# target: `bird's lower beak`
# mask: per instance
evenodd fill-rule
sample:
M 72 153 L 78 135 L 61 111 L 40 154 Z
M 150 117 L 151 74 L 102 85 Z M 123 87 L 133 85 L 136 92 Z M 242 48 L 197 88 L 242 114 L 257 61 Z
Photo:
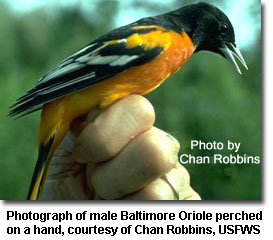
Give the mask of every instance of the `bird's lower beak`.
M 239 60 L 246 69 L 248 69 L 247 65 L 241 53 L 238 48 L 234 45 L 230 43 L 225 43 L 223 47 L 220 48 L 220 50 L 224 55 L 227 59 L 229 61 L 236 67 L 237 71 L 241 74 L 241 71 L 238 65 L 235 60 L 234 56 Z

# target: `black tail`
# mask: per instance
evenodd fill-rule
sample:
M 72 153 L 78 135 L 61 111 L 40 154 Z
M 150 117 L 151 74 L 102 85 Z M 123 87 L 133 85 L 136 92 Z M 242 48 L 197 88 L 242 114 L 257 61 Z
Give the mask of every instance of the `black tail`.
M 54 141 L 55 135 L 50 138 L 50 140 L 44 145 L 40 146 L 38 159 L 35 168 L 32 178 L 27 198 L 27 200 L 38 200 L 42 191 L 42 190 L 49 166 L 49 161 L 48 156 L 52 145 Z

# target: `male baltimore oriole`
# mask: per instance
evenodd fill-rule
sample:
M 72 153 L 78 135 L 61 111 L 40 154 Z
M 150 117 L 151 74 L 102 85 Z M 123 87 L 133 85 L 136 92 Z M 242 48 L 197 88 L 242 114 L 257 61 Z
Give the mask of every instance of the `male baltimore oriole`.
M 233 27 L 227 16 L 217 8 L 206 3 L 199 3 L 186 6 L 174 11 L 153 17 L 144 18 L 125 26 L 116 29 L 100 37 L 63 61 L 39 80 L 36 86 L 16 101 L 8 115 L 12 116 L 16 115 L 23 116 L 38 110 L 42 109 L 41 121 L 39 133 L 39 154 L 28 195 L 28 199 L 34 200 L 39 199 L 49 168 L 52 156 L 66 134 L 73 120 L 88 113 L 92 109 L 96 107 L 104 109 L 116 101 L 133 93 L 143 95 L 148 93 L 155 89 L 166 79 L 177 71 L 185 64 L 192 54 L 204 50 L 212 51 L 223 56 L 233 63 L 239 73 L 241 73 L 234 56 L 247 68 L 245 61 L 235 44 L 235 37 Z

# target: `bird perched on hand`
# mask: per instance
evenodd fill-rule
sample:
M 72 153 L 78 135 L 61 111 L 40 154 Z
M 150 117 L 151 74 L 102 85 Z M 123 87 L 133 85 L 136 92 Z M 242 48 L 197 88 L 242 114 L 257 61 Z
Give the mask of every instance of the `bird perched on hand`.
M 155 89 L 165 80 L 176 72 L 185 64 L 192 54 L 204 50 L 210 51 L 219 54 L 228 60 L 236 67 L 237 71 L 241 73 L 235 59 L 237 59 L 247 68 L 246 64 L 235 43 L 234 28 L 226 15 L 216 7 L 205 3 L 199 3 L 186 6 L 174 11 L 153 17 L 145 18 L 125 26 L 116 29 L 100 37 L 63 61 L 39 80 L 37 84 L 13 105 L 9 115 L 21 117 L 35 111 L 42 109 L 41 122 L 39 133 L 39 154 L 28 195 L 28 199 L 34 200 L 39 199 L 50 166 L 50 162 L 55 150 L 59 146 L 74 120 L 86 114 L 95 107 L 104 109 L 116 101 L 133 93 L 143 95 L 148 93 Z

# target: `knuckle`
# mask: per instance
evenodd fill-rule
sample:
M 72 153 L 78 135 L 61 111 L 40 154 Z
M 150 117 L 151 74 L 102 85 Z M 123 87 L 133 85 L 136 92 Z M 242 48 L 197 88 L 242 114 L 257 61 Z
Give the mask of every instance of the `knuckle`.
M 92 132 L 92 136 L 93 142 L 91 143 L 93 146 L 93 151 L 99 152 L 101 157 L 104 158 L 101 160 L 106 160 L 112 157 L 117 154 L 115 146 L 113 143 L 114 142 L 109 141 L 109 138 L 103 130 L 104 129 L 98 121 L 95 121 L 91 124 L 90 129 L 91 134 Z
M 131 101 L 132 107 L 132 109 L 138 109 L 141 111 L 138 111 L 140 115 L 140 116 L 145 122 L 149 122 L 152 124 L 154 123 L 155 119 L 155 113 L 154 109 L 152 105 L 147 99 L 142 96 L 134 94 L 135 95 L 131 95 L 129 101 Z
M 102 198 L 106 200 L 112 200 L 117 199 L 127 194 L 127 192 L 120 187 L 116 186 L 115 185 L 110 188 L 109 187 L 105 187 L 105 183 L 103 180 L 101 175 L 100 174 L 96 174 L 96 172 L 95 172 L 92 177 L 91 182 L 92 180 L 92 185 L 96 194 L 100 196 Z
M 185 178 L 187 183 L 190 184 L 191 178 L 191 177 L 188 171 L 186 169 L 185 171 Z
M 140 106 L 142 110 L 142 115 L 143 115 L 142 117 L 146 120 L 151 122 L 154 123 L 155 119 L 155 113 L 154 109 L 152 105 L 146 98 L 142 97 L 140 102 Z
M 146 136 L 143 142 L 144 148 L 144 150 L 143 148 L 144 153 L 147 157 L 148 164 L 150 169 L 153 169 L 153 171 L 158 173 L 163 174 L 168 171 L 172 166 L 172 162 L 171 164 L 169 150 L 163 145 L 161 141 L 157 141 L 159 140 L 154 136 Z
M 176 138 L 170 134 L 167 134 L 167 138 L 168 136 L 171 141 L 172 147 L 173 145 L 174 152 L 178 153 L 180 149 L 180 144 Z
M 184 174 L 185 181 L 189 184 L 190 184 L 190 176 L 189 172 L 185 169 Z
M 177 168 L 180 173 L 181 176 L 187 184 L 190 184 L 190 175 L 186 168 L 179 163 L 177 163 Z

